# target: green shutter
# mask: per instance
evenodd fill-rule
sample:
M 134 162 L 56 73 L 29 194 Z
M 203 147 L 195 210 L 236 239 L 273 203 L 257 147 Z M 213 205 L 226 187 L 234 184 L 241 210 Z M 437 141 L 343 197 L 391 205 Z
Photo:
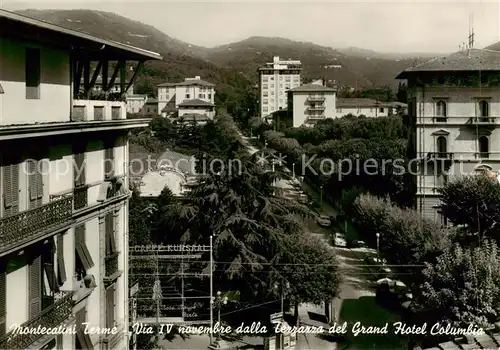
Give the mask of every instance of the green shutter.
M 29 301 L 30 299 L 29 308 L 29 312 L 30 318 L 37 316 L 41 311 L 41 297 L 42 293 L 41 286 L 42 288 L 41 261 L 41 256 L 39 256 L 34 259 L 29 267 Z
M 62 234 L 57 236 L 57 264 L 58 278 L 58 282 L 59 286 L 63 285 L 66 280 L 67 280 L 65 264 L 64 257 L 64 237 Z
M 4 216 L 15 215 L 19 210 L 19 164 L 10 164 L 3 167 L 3 181 L 4 211 Z

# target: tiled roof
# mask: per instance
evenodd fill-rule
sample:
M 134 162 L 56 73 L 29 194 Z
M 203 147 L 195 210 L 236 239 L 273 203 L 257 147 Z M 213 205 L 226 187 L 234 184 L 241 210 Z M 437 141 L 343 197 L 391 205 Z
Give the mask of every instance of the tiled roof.
M 158 157 L 157 161 L 157 165 L 163 165 L 168 167 L 172 167 L 181 172 L 185 174 L 191 175 L 195 175 L 195 161 L 194 157 L 173 151 L 167 150 Z
M 418 65 L 406 69 L 397 76 L 396 79 L 405 79 L 410 74 L 419 72 L 456 71 L 487 71 L 500 71 L 500 52 L 486 49 L 470 49 L 453 53 L 447 56 L 438 57 Z
M 335 92 L 336 90 L 332 88 L 327 87 L 315 84 L 305 84 L 290 90 L 288 91 L 295 92 Z
M 211 87 L 215 87 L 215 84 L 203 80 L 199 80 L 197 79 L 195 80 L 191 80 L 175 83 L 163 83 L 158 85 L 158 87 L 167 87 L 184 86 L 188 86 L 197 85 Z
M 372 99 L 366 98 L 337 98 L 336 103 L 336 107 L 338 108 L 359 107 L 377 107 L 381 106 L 382 103 L 378 101 Z
M 200 99 L 192 99 L 190 100 L 186 100 L 179 104 L 179 107 L 192 106 L 211 106 L 209 107 L 215 106 L 210 102 L 204 101 Z

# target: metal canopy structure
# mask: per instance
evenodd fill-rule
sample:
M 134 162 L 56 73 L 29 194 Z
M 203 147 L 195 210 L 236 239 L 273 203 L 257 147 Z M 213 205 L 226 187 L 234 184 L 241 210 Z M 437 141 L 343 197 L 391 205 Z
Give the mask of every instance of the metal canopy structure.
M 212 288 L 212 269 L 206 269 L 205 262 L 212 259 L 212 247 L 204 245 L 156 245 L 152 246 L 133 246 L 129 248 L 130 269 L 129 274 L 134 290 L 133 304 L 136 308 L 131 312 L 136 316 L 134 322 L 145 324 L 163 324 L 168 323 L 177 325 L 196 324 L 211 324 L 212 317 L 210 317 Z

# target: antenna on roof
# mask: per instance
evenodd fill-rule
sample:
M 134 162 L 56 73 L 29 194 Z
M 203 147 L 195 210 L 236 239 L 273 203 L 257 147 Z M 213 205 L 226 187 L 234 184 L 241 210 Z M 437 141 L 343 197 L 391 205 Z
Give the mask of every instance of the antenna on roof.
M 468 36 L 469 42 L 468 47 L 469 49 L 473 48 L 474 44 L 474 36 L 473 19 L 473 14 L 472 12 L 469 16 L 469 38 Z

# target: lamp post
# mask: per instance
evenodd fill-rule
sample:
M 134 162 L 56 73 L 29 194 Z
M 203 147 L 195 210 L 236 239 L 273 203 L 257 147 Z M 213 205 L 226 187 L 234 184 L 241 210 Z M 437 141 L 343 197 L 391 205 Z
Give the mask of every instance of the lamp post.
M 294 181 L 295 179 L 295 163 L 292 163 L 292 174 Z
M 320 207 L 322 207 L 323 195 L 322 191 L 323 187 L 323 185 L 320 185 Z
M 222 305 L 226 305 L 228 301 L 228 300 L 227 296 L 222 296 L 222 292 L 218 291 L 216 297 L 213 297 L 213 301 L 216 308 L 217 308 L 218 314 L 218 318 L 219 330 L 221 326 L 220 314 Z M 220 330 L 217 335 L 217 339 L 216 340 L 217 342 L 221 340 L 221 337 Z
M 284 320 L 284 305 L 285 291 L 289 289 L 290 285 L 288 281 L 284 282 L 286 283 L 281 282 L 281 289 L 280 293 L 281 305 L 282 323 Z M 280 332 L 279 338 L 280 336 L 280 349 L 284 349 L 284 334 Z M 273 286 L 277 290 L 279 287 L 278 283 Z
M 380 233 L 377 232 L 376 234 L 377 242 L 377 262 L 380 262 L 379 247 L 379 243 Z

